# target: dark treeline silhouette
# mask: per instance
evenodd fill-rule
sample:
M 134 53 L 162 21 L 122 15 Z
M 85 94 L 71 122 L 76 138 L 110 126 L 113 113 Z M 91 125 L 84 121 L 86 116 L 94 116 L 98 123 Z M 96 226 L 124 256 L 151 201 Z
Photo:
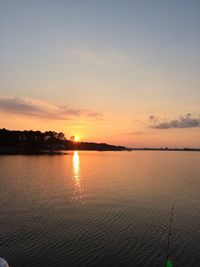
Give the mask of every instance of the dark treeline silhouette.
M 49 131 L 43 132 L 30 130 L 30 131 L 25 130 L 23 131 L 16 131 L 4 129 L 0 129 L 0 154 L 23 154 L 42 153 L 46 152 L 51 153 L 62 150 L 88 150 L 111 151 L 116 151 L 127 150 L 127 148 L 120 146 L 109 145 L 104 143 L 99 143 L 101 144 L 96 143 L 82 142 L 75 142 L 72 140 L 67 140 L 65 136 L 62 132 Z

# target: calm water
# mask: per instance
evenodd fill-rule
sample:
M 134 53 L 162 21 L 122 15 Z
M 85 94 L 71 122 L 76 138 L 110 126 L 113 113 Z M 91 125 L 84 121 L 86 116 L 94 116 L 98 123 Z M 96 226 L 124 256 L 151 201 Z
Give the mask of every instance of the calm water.
M 175 208 L 171 251 L 176 266 L 200 267 L 200 153 L 184 152 L 70 152 L 66 155 L 44 156 L 0 156 L 0 256 L 5 257 L 12 267 L 55 267 L 110 266 L 128 267 L 163 266 L 165 259 L 170 208 L 173 204 Z

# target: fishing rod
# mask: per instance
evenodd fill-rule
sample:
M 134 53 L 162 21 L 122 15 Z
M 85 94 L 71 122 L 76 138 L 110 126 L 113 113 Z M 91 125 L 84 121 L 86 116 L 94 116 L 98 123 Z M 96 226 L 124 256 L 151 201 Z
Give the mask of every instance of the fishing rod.
M 167 246 L 166 261 L 166 267 L 173 267 L 173 265 L 170 254 L 169 255 L 170 246 L 172 231 L 172 226 L 173 218 L 174 208 L 173 206 L 171 210 L 170 223 L 169 229 L 168 240 Z

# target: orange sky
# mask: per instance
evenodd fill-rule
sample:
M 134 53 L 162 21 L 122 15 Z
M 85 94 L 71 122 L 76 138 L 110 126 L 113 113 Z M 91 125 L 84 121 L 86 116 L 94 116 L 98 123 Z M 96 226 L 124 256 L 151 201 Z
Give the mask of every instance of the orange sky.
M 79 136 L 80 140 L 87 141 L 105 142 L 133 147 L 157 146 L 200 147 L 200 88 L 200 55 L 199 51 L 200 41 L 199 27 L 200 23 L 200 5 L 198 1 L 183 1 L 180 7 L 180 1 L 176 0 L 164 2 L 160 1 L 99 1 L 77 1 L 54 1 L 47 4 L 42 1 L 23 2 L 5 1 L 1 4 L 0 15 L 1 44 L 0 49 L 0 71 L 1 75 L 0 84 L 0 128 L 16 129 L 51 130 L 64 132 L 68 139 L 71 135 Z

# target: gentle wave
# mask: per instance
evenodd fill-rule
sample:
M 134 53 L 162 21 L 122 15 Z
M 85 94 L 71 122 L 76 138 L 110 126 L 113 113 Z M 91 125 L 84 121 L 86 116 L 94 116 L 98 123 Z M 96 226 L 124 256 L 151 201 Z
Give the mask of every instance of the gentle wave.
M 0 164 L 1 181 L 0 192 L 0 256 L 6 258 L 12 267 L 39 267 L 68 266 L 72 267 L 93 266 L 141 267 L 154 266 L 164 266 L 169 226 L 170 208 L 175 205 L 175 211 L 172 232 L 172 241 L 170 251 L 173 257 L 175 266 L 200 267 L 199 241 L 200 237 L 200 203 L 199 196 L 200 180 L 198 176 L 200 172 L 200 167 L 197 163 L 200 158 L 199 154 L 169 152 L 165 153 L 153 152 L 130 153 L 96 152 L 77 152 L 75 162 L 72 154 L 52 157 L 46 156 L 39 157 L 35 156 L 18 156 L 16 160 L 13 156 L 2 157 Z

